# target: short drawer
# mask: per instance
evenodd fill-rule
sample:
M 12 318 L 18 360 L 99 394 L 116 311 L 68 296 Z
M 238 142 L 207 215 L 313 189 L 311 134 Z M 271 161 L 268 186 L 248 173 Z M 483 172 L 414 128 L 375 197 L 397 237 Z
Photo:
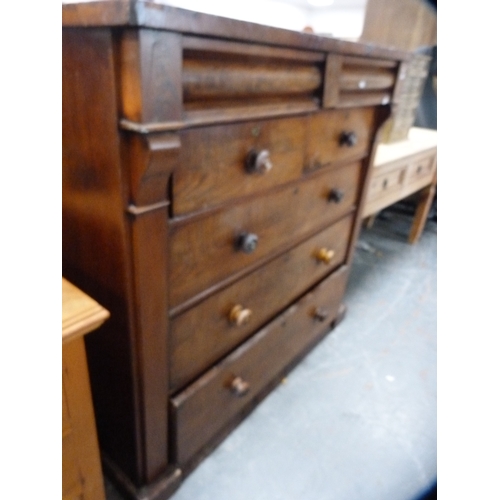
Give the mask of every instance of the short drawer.
M 411 162 L 408 168 L 407 178 L 409 183 L 410 182 L 429 178 L 429 182 L 432 179 L 434 162 L 434 155 L 430 156 L 427 156 Z
M 372 199 L 385 193 L 401 187 L 405 173 L 406 167 L 398 168 L 392 171 L 386 172 L 381 175 L 375 175 L 372 179 L 369 186 L 368 195 L 368 199 Z
M 212 440 L 246 406 L 274 379 L 280 375 L 308 346 L 313 344 L 326 332 L 337 315 L 347 280 L 347 268 L 343 267 L 327 278 L 310 293 L 302 298 L 199 379 L 178 395 L 171 399 L 171 428 L 173 435 L 173 450 L 175 463 L 184 464 Z
M 209 215 L 171 224 L 170 244 L 170 305 L 174 308 L 232 275 L 273 255 L 286 250 L 310 234 L 341 218 L 354 208 L 357 202 L 362 171 L 361 162 L 310 175 L 308 180 L 289 185 L 267 196 L 258 197 L 213 212 Z
M 306 118 L 285 118 L 197 128 L 181 132 L 181 140 L 182 146 L 179 159 L 179 168 L 173 175 L 173 214 L 178 215 L 220 204 L 228 200 L 256 193 L 270 187 L 279 185 L 301 177 L 304 164 Z
M 370 108 L 327 111 L 313 115 L 310 120 L 309 137 L 305 162 L 306 168 L 312 170 L 332 165 L 338 162 L 361 158 L 368 153 L 370 140 L 374 121 L 374 110 Z
M 345 261 L 347 249 L 351 234 L 354 217 L 350 215 L 319 233 L 240 280 L 210 297 L 197 306 L 185 312 L 171 321 L 169 348 L 170 352 L 170 391 L 178 390 L 203 372 L 240 343 L 323 277 Z

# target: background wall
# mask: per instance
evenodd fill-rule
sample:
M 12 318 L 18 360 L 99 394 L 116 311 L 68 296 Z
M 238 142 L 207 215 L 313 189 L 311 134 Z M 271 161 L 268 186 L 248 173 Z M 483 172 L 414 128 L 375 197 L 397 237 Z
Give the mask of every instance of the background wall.
M 293 30 L 302 31 L 304 27 L 309 26 L 313 28 L 314 32 L 341 38 L 356 39 L 361 35 L 363 28 L 366 0 L 336 0 L 332 6 L 322 7 L 315 7 L 309 4 L 304 0 L 252 0 L 252 2 L 227 2 L 227 0 L 212 0 L 208 2 L 204 0 L 159 0 L 158 2 L 201 12 Z

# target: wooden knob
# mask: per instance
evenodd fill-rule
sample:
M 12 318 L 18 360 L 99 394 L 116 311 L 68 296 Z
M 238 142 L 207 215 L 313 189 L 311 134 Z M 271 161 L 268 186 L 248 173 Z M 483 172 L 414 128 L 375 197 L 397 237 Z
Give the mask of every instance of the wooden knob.
M 324 262 L 325 264 L 329 264 L 332 260 L 335 254 L 335 250 L 325 248 L 321 248 L 318 252 L 316 256 L 316 257 L 320 262 Z
M 341 190 L 337 188 L 334 188 L 329 192 L 328 197 L 328 201 L 336 203 L 340 203 L 344 197 L 345 193 Z
M 260 150 L 262 151 L 251 150 L 248 154 L 245 161 L 245 167 L 248 173 L 256 173 L 263 174 L 269 171 L 272 167 L 272 163 L 270 159 L 270 154 L 268 150 Z
M 238 304 L 234 306 L 231 310 L 229 314 L 229 321 L 237 326 L 241 326 L 249 322 L 252 312 L 250 309 L 246 309 L 242 306 Z
M 250 388 L 250 384 L 242 379 L 241 377 L 237 376 L 232 381 L 230 385 L 231 390 L 236 396 L 241 397 L 248 393 L 248 392 Z
M 339 142 L 341 146 L 345 146 L 352 147 L 356 145 L 357 141 L 357 136 L 355 132 L 351 131 L 343 131 L 340 136 Z
M 325 321 L 326 320 L 328 316 L 328 312 L 325 310 L 321 308 L 316 308 L 315 312 L 314 310 L 313 318 L 318 321 L 321 322 Z
M 237 250 L 243 251 L 245 253 L 252 253 L 256 248 L 258 241 L 258 236 L 254 234 L 250 233 L 241 233 L 236 239 L 236 246 Z

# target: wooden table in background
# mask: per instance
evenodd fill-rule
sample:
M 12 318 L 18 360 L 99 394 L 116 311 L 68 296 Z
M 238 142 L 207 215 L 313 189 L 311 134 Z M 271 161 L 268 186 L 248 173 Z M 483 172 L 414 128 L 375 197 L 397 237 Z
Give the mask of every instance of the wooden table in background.
M 363 213 L 364 218 L 370 217 L 368 224 L 369 227 L 379 211 L 415 193 L 419 192 L 419 200 L 409 238 L 409 243 L 415 243 L 420 238 L 436 191 L 437 175 L 436 159 L 437 155 L 437 131 L 435 130 L 413 127 L 410 131 L 406 140 L 388 144 L 379 144 L 376 152 L 372 174 Z
M 80 290 L 63 278 L 62 283 L 62 495 L 64 499 L 104 500 L 105 497 L 93 407 L 92 403 L 84 342 L 84 335 L 98 328 L 109 316 L 109 312 Z

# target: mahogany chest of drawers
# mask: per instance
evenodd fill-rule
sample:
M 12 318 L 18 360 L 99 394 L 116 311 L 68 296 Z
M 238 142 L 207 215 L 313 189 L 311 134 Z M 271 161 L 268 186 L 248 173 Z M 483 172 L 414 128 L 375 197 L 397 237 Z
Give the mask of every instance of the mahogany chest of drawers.
M 63 10 L 63 274 L 112 312 L 99 336 L 86 338 L 100 445 L 106 469 L 126 493 L 135 498 L 167 498 L 186 474 L 230 432 L 304 354 L 341 319 L 344 309 L 342 301 L 359 226 L 377 131 L 389 114 L 391 101 L 397 100 L 400 65 L 410 56 L 405 53 L 211 16 L 146 2 L 122 1 L 64 5 Z

